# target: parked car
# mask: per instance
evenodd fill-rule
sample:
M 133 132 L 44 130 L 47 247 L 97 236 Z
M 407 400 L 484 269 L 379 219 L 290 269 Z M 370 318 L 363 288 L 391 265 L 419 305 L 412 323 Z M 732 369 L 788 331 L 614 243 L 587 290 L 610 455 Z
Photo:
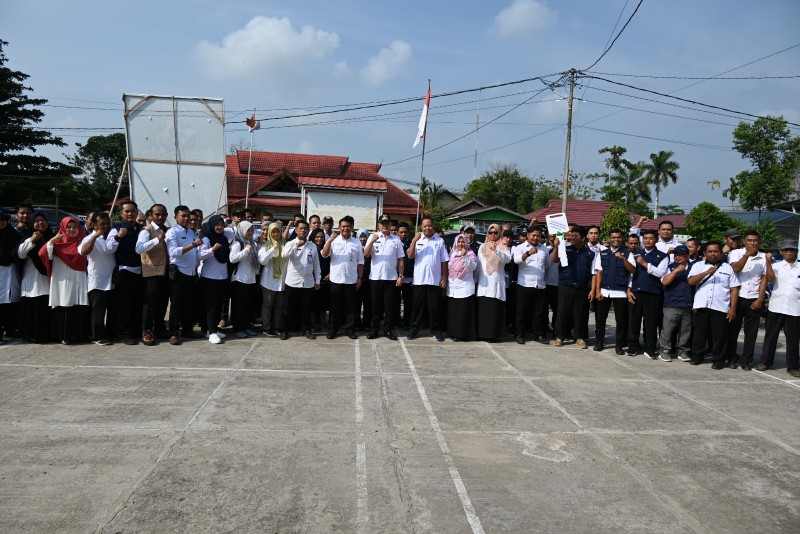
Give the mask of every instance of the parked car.
M 36 206 L 32 209 L 34 213 L 42 213 L 47 217 L 51 230 L 57 233 L 61 219 L 68 216 L 75 217 L 81 222 L 86 221 L 84 217 L 73 214 L 61 209 L 58 210 L 58 217 L 55 206 Z M 14 207 L 3 207 L 2 211 L 9 214 L 11 224 L 16 225 L 16 211 Z

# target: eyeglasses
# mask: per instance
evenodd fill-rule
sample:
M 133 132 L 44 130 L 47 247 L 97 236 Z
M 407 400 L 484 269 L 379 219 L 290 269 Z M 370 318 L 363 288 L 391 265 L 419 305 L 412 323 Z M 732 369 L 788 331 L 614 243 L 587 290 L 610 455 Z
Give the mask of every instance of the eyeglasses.
M 498 232 L 496 231 L 489 231 L 488 234 L 491 235 L 498 235 Z

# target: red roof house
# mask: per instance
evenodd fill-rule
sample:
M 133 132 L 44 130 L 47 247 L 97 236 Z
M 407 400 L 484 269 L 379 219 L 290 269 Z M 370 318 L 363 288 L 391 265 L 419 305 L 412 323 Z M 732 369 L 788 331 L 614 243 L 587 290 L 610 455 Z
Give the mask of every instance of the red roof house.
M 228 155 L 226 171 L 229 209 L 233 210 L 251 207 L 258 213 L 269 212 L 276 218 L 285 218 L 297 213 L 305 213 L 310 216 L 315 208 L 327 212 L 318 215 L 332 215 L 338 222 L 338 216 L 350 214 L 356 217 L 357 225 L 366 224 L 372 228 L 379 213 L 387 213 L 395 219 L 402 218 L 407 220 L 416 213 L 417 201 L 380 174 L 381 164 L 350 162 L 348 157 L 252 151 L 252 157 L 249 151 L 240 150 L 234 155 Z M 329 202 L 336 202 L 335 209 Z M 248 185 L 248 167 L 250 176 Z
M 602 218 L 604 214 L 614 203 L 609 201 L 585 200 L 567 200 L 567 218 L 569 222 L 585 227 L 595 225 L 599 226 L 602 222 Z M 526 215 L 529 220 L 535 219 L 539 222 L 544 223 L 546 214 L 548 215 L 562 212 L 562 199 L 551 199 L 544 208 L 537 210 Z M 632 221 L 638 221 L 640 216 L 631 212 Z

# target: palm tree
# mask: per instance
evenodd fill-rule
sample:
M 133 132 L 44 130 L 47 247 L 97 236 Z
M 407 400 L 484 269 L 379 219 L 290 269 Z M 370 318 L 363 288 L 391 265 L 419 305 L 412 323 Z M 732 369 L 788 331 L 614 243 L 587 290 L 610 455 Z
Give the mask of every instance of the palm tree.
M 610 177 L 613 183 L 622 193 L 626 206 L 630 206 L 639 201 L 648 202 L 652 201 L 648 182 L 645 175 L 647 163 L 643 162 L 634 163 L 626 162 Z
M 676 183 L 678 178 L 677 171 L 680 165 L 674 161 L 669 160 L 675 154 L 671 151 L 662 151 L 650 155 L 651 162 L 645 165 L 645 178 L 649 185 L 655 185 L 655 203 L 653 217 L 654 219 L 658 217 L 658 209 L 660 194 L 661 190 L 669 185 L 669 182 Z

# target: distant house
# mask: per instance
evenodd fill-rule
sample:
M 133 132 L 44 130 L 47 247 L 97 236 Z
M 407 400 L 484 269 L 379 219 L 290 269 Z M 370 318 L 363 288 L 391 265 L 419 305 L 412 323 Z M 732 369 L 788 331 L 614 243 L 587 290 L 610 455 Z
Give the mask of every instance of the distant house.
M 378 215 L 385 213 L 397 220 L 413 221 L 417 208 L 417 201 L 380 174 L 381 164 L 350 162 L 348 157 L 255 151 L 251 152 L 240 150 L 235 154 L 226 156 L 226 172 L 228 192 L 228 210 L 233 211 L 249 206 L 258 216 L 269 211 L 275 219 L 289 220 L 295 213 L 302 213 L 307 217 L 313 214 L 322 216 L 331 215 L 336 223 L 344 214 L 355 217 L 357 227 L 375 228 Z M 249 187 L 248 182 L 248 165 L 250 169 Z
M 461 202 L 461 198 L 455 193 L 446 188 L 442 188 L 439 192 L 436 197 L 440 205 L 446 209 L 449 210 L 450 207 L 456 204 Z
M 642 224 L 642 229 L 658 229 L 661 223 L 665 221 L 669 221 L 672 222 L 676 233 L 680 234 L 683 233 L 686 227 L 686 219 L 687 215 L 683 214 L 676 214 L 674 215 L 665 215 L 661 216 L 656 219 L 650 220 Z M 637 220 L 639 218 L 634 218 L 634 225 Z
M 523 215 L 499 206 L 486 206 L 478 201 L 479 206 L 464 210 L 459 210 L 458 213 L 447 216 L 446 219 L 450 224 L 449 230 L 458 230 L 463 227 L 469 225 L 474 226 L 477 232 L 485 233 L 491 223 L 508 224 L 514 229 L 520 226 L 525 226 L 528 221 Z
M 486 207 L 486 204 L 474 197 L 466 199 L 453 204 L 448 207 L 446 213 L 448 217 L 456 215 L 460 213 L 472 210 L 477 208 Z
M 609 201 L 586 200 L 567 200 L 567 218 L 569 222 L 586 227 L 594 225 L 601 226 L 603 216 L 614 203 Z M 544 224 L 546 215 L 548 215 L 562 212 L 562 199 L 550 199 L 545 207 L 530 213 L 525 216 L 530 220 L 535 219 L 540 223 Z M 634 213 L 630 213 L 632 221 L 637 221 L 641 217 Z

